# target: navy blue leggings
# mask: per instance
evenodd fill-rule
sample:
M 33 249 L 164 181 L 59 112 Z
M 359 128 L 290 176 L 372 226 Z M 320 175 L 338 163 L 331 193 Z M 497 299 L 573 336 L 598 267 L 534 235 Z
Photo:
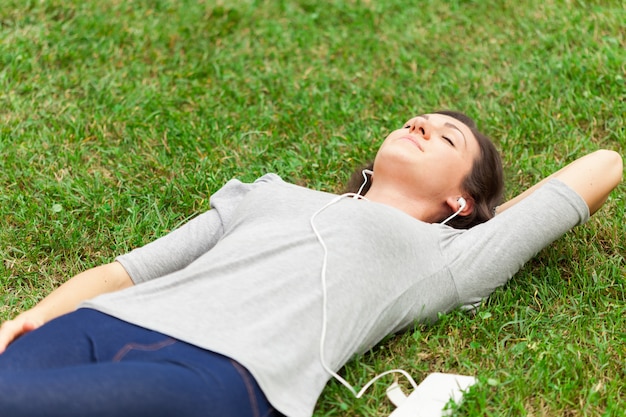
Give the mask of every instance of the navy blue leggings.
M 249 372 L 238 363 L 226 357 L 177 340 L 160 333 L 136 326 L 90 309 L 82 309 L 52 321 L 38 329 L 19 338 L 0 357 L 0 415 L 16 417 L 86 417 L 110 417 L 114 416 L 137 417 L 150 416 L 201 417 L 246 417 L 281 416 L 272 407 Z

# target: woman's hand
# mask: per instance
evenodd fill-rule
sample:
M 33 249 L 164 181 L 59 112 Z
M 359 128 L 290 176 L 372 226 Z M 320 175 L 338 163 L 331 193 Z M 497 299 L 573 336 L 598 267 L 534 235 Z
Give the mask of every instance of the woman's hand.
M 14 319 L 4 322 L 0 327 L 0 354 L 4 352 L 8 346 L 8 345 L 21 336 L 39 327 L 43 324 L 43 321 L 38 319 L 23 316 L 19 316 Z
M 22 335 L 36 329 L 52 319 L 75 310 L 81 302 L 102 294 L 120 290 L 132 286 L 133 282 L 124 268 L 117 261 L 108 264 L 92 268 L 75 276 L 56 289 L 33 308 L 22 313 L 15 318 L 4 323 L 0 327 L 0 353 L 4 352 L 8 345 Z

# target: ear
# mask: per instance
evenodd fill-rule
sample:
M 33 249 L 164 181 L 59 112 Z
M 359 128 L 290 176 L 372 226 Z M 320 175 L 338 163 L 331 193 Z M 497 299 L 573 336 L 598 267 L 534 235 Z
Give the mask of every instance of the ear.
M 446 201 L 447 204 L 455 214 L 461 207 L 460 201 L 459 200 L 461 197 L 464 198 L 466 203 L 465 206 L 459 213 L 460 216 L 466 216 L 472 213 L 474 208 L 474 201 L 471 197 L 459 196 L 452 197 L 448 197 Z

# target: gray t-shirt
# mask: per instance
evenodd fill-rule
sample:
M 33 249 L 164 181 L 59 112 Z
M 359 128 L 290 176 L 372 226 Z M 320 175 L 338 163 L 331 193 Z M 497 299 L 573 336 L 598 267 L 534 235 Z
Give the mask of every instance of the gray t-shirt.
M 164 237 L 117 258 L 137 285 L 125 290 L 100 296 L 82 305 L 233 358 L 251 371 L 274 407 L 290 417 L 310 416 L 329 377 L 321 365 L 319 348 L 322 325 L 322 291 L 321 280 L 323 249 L 311 226 L 312 215 L 337 196 L 289 184 L 271 173 L 248 185 L 232 179 L 210 198 L 211 209 Z M 575 192 L 558 180 L 552 180 L 526 199 L 490 221 L 469 230 L 457 230 L 444 225 L 421 222 L 390 206 L 345 197 L 317 214 L 314 223 L 328 249 L 326 276 L 328 308 L 327 333 L 324 352 L 327 364 L 336 371 L 356 354 L 366 351 L 387 335 L 404 329 L 416 321 L 436 321 L 438 314 L 478 302 L 509 280 L 529 258 L 571 228 L 589 217 L 587 205 Z

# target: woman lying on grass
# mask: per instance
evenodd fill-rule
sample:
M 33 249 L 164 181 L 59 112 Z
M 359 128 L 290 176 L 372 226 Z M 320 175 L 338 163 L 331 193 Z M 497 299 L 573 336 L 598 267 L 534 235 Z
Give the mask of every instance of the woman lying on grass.
M 580 158 L 514 199 L 498 206 L 503 187 L 501 162 L 493 145 L 462 113 L 438 112 L 413 118 L 388 136 L 378 151 L 362 195 L 352 194 L 339 196 L 286 183 L 272 173 L 248 185 L 233 179 L 211 197 L 211 209 L 161 239 L 117 258 L 114 262 L 85 271 L 69 280 L 33 308 L 2 324 L 0 335 L 0 411 L 9 416 L 266 416 L 271 415 L 310 416 L 327 380 L 357 353 L 366 351 L 389 334 L 405 329 L 416 322 L 433 322 L 440 313 L 479 302 L 512 277 L 537 252 L 597 211 L 622 178 L 622 159 L 616 152 L 601 150 Z

